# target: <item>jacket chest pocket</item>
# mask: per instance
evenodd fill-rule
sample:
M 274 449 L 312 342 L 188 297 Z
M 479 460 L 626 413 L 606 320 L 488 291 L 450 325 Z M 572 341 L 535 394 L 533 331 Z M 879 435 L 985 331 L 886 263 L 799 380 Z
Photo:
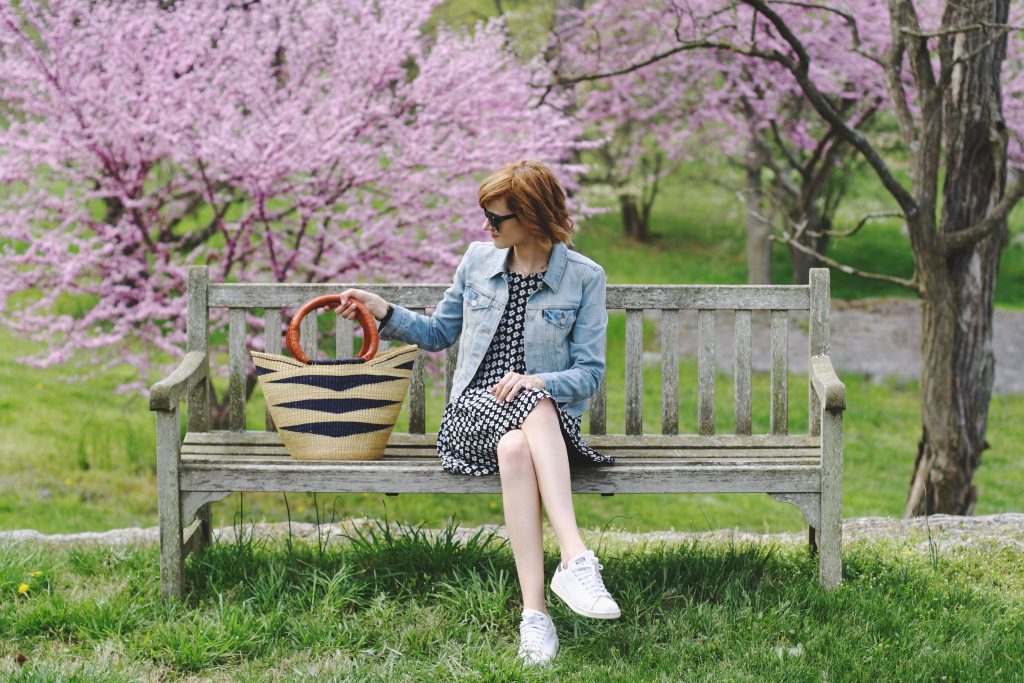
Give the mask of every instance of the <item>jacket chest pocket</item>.
M 464 300 L 464 313 L 467 323 L 471 325 L 478 324 L 488 316 L 497 305 L 496 300 L 491 297 L 471 288 L 467 288 Z
M 570 334 L 576 319 L 577 311 L 575 307 L 547 307 L 542 310 L 541 315 L 543 326 L 544 334 L 548 341 L 559 345 L 563 344 Z

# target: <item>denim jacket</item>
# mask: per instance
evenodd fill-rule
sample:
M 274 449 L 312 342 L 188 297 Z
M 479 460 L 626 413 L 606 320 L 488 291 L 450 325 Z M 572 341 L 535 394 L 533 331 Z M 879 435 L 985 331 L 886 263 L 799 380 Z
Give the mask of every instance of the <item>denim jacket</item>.
M 590 396 L 596 393 L 605 371 L 606 330 L 608 317 L 605 305 L 606 276 L 601 265 L 559 243 L 555 243 L 541 287 L 527 302 L 525 326 L 525 352 L 526 374 L 539 376 L 557 404 L 569 414 L 578 417 L 585 411 Z M 488 242 L 470 243 L 450 285 L 430 317 L 394 304 L 391 318 L 378 329 L 381 339 L 397 339 L 433 351 L 445 349 L 461 338 L 450 401 L 460 396 L 472 380 L 489 346 L 506 306 L 508 295 L 506 263 L 509 249 L 498 249 Z

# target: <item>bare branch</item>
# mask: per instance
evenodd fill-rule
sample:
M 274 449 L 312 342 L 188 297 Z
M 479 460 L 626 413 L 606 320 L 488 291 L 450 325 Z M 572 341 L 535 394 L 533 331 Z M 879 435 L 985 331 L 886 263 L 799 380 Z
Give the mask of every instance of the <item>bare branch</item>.
M 805 95 L 821 116 L 836 129 L 837 133 L 855 147 L 865 158 L 875 171 L 886 188 L 894 197 L 908 218 L 916 217 L 920 210 L 912 195 L 895 177 L 884 160 L 863 135 L 848 126 L 824 95 L 811 80 L 808 74 L 810 60 L 802 43 L 793 33 L 784 20 L 761 0 L 742 0 L 765 16 L 798 56 L 798 63 L 776 51 L 766 57 L 783 65 L 793 74 Z M 763 52 L 751 56 L 765 56 Z
M 932 31 L 925 31 L 917 30 L 901 27 L 900 30 L 904 34 L 920 38 L 940 37 L 960 33 L 982 30 L 994 30 L 1002 32 L 1024 30 L 1024 26 L 1019 26 L 990 22 L 981 21 L 974 24 L 950 27 Z
M 854 235 L 870 220 L 878 218 L 895 217 L 902 218 L 903 214 L 899 211 L 887 211 L 883 212 L 871 213 L 864 216 L 855 227 L 847 231 L 839 231 L 831 230 L 815 231 L 807 230 L 806 234 L 813 237 L 820 237 L 827 236 L 831 238 L 846 238 Z
M 838 262 L 831 258 L 821 254 L 793 238 L 781 237 L 769 234 L 769 240 L 784 242 L 805 253 L 810 255 L 827 264 L 843 272 L 861 277 L 888 282 L 909 289 L 919 295 L 923 294 L 918 284 L 916 271 L 912 278 L 906 279 L 888 275 L 863 271 Z
M 1005 193 L 1003 197 L 983 219 L 974 225 L 966 229 L 941 235 L 941 247 L 946 254 L 969 247 L 987 237 L 1004 225 L 1008 214 L 1024 194 L 1024 175 L 1019 175 L 1013 186 Z

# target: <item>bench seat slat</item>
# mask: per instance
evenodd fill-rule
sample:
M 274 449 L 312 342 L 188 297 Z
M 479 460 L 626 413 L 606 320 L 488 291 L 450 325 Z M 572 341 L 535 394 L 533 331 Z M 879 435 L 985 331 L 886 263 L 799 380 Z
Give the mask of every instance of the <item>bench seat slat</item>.
M 675 460 L 693 458 L 705 460 L 737 459 L 762 461 L 768 459 L 820 459 L 820 449 L 654 449 L 632 448 L 603 449 L 602 452 L 619 458 L 635 458 L 639 457 Z M 282 446 L 260 446 L 224 445 L 220 446 L 206 445 L 191 445 L 182 449 L 182 458 L 210 457 L 222 454 L 229 457 L 245 457 L 258 458 L 285 457 L 292 458 Z M 417 447 L 415 448 L 390 448 L 385 450 L 384 459 L 419 457 L 437 458 L 436 448 Z
M 585 441 L 597 450 L 617 448 L 674 448 L 678 449 L 693 448 L 703 449 L 712 448 L 820 448 L 822 437 L 803 434 L 785 435 L 760 434 L 748 435 L 736 435 L 726 434 L 701 436 L 693 434 L 671 435 L 650 434 L 638 435 L 613 434 L 609 435 L 584 435 Z M 235 445 L 261 445 L 282 446 L 278 433 L 258 431 L 236 432 L 219 430 L 207 432 L 188 432 L 184 440 L 184 447 L 194 444 Z M 388 447 L 423 447 L 436 448 L 437 433 L 413 434 L 394 432 L 390 437 Z
M 500 478 L 453 475 L 441 470 L 434 461 L 425 460 L 421 463 L 331 462 L 183 463 L 180 478 L 182 491 L 308 491 L 406 493 L 500 493 Z M 624 463 L 605 468 L 597 467 L 572 472 L 572 489 L 574 493 L 775 492 L 780 493 L 820 492 L 820 467 L 810 464 L 698 464 L 642 462 L 635 464 Z

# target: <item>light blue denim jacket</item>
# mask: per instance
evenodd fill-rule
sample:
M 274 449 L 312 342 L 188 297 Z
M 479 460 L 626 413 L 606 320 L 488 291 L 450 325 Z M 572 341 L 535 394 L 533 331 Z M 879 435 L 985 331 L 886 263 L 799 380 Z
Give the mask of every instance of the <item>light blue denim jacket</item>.
M 608 317 L 605 305 L 606 276 L 601 265 L 557 242 L 552 251 L 542 285 L 527 301 L 525 327 L 525 352 L 526 374 L 539 376 L 558 405 L 571 415 L 581 416 L 605 373 L 606 330 Z M 461 338 L 450 401 L 460 396 L 472 380 L 489 346 L 506 306 L 508 295 L 506 264 L 509 249 L 498 249 L 488 242 L 470 243 L 450 285 L 430 317 L 394 304 L 391 318 L 378 329 L 381 339 L 397 339 L 433 351 L 445 349 Z

